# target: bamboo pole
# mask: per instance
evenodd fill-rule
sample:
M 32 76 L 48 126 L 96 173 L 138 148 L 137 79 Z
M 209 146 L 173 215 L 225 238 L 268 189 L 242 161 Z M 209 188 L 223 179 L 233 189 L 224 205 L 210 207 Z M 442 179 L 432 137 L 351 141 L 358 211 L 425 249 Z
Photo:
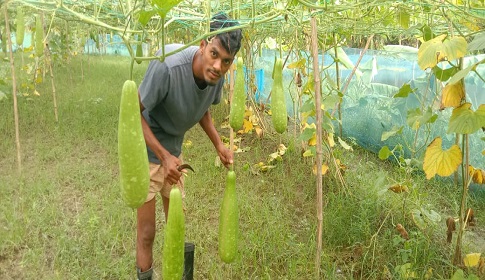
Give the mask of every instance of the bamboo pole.
M 235 82 L 235 77 L 234 64 L 232 64 L 230 68 L 230 74 L 229 93 L 228 99 L 229 101 L 229 108 L 230 108 L 232 103 L 233 97 L 234 88 Z M 230 125 L 230 140 L 229 147 L 231 151 L 233 151 L 234 143 L 234 131 L 232 127 Z M 242 73 L 237 73 L 240 74 Z
M 46 63 L 48 63 L 49 70 L 50 74 L 52 89 L 53 102 L 55 119 L 55 120 L 57 124 L 59 120 L 58 117 L 58 110 L 56 94 L 56 90 L 55 86 L 53 70 L 52 65 L 52 56 L 49 48 L 45 48 L 44 52 L 46 56 Z
M 17 92 L 15 70 L 14 60 L 10 29 L 8 17 L 7 6 L 6 4 L 4 7 L 4 13 L 6 29 L 7 47 L 9 48 L 10 64 L 12 76 L 12 91 L 14 111 L 15 133 L 15 141 L 17 152 L 17 164 L 18 172 L 21 173 L 21 148 L 20 144 L 19 121 L 18 107 L 17 98 Z
M 323 157 L 322 146 L 322 121 L 321 98 L 320 79 L 318 51 L 318 41 L 317 26 L 315 17 L 311 17 L 311 47 L 313 62 L 315 98 L 316 118 L 316 136 L 317 140 L 316 147 L 316 158 L 317 174 L 316 176 L 317 200 L 316 206 L 317 210 L 317 249 L 315 261 L 316 267 L 316 279 L 320 279 L 320 265 L 322 252 L 323 218 L 323 192 L 322 161 Z

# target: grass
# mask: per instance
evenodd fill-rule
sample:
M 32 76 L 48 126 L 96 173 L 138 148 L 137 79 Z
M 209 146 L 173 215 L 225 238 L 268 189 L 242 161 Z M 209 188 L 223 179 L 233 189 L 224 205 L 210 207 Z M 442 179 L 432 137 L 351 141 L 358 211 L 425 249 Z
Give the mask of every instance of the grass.
M 54 120 L 50 80 L 47 76 L 37 90 L 41 95 L 19 95 L 20 133 L 22 157 L 22 173 L 17 172 L 12 97 L 0 102 L 0 132 L 3 136 L 0 145 L 0 272 L 1 279 L 135 279 L 135 212 L 124 205 L 119 195 L 116 136 L 119 99 L 122 85 L 129 75 L 129 60 L 121 57 L 94 56 L 73 58 L 71 62 L 55 66 L 55 79 L 60 122 Z M 316 223 L 316 192 L 311 159 L 302 158 L 299 146 L 291 135 L 277 135 L 270 129 L 261 140 L 253 135 L 242 135 L 240 146 L 250 150 L 236 154 L 236 165 L 240 220 L 239 256 L 234 264 L 224 264 L 219 260 L 217 243 L 219 208 L 223 195 L 226 170 L 214 164 L 216 152 L 200 127 L 195 127 L 185 135 L 192 144 L 184 147 L 184 159 L 197 170 L 186 178 L 186 239 L 195 242 L 195 279 L 315 279 Z M 398 279 L 409 263 L 417 278 L 424 278 L 429 269 L 434 270 L 431 279 L 448 279 L 457 268 L 451 265 L 452 247 L 446 243 L 444 218 L 458 215 L 460 191 L 446 180 L 425 180 L 421 174 L 408 175 L 389 162 L 382 162 L 373 154 L 355 146 L 353 152 L 335 149 L 336 156 L 347 166 L 344 177 L 347 184 L 344 190 L 331 175 L 324 179 L 324 196 L 322 279 Z M 255 174 L 245 167 L 268 159 L 269 154 L 275 152 L 280 142 L 290 148 L 270 172 Z M 157 203 L 158 216 L 154 266 L 157 277 L 161 278 L 161 259 L 164 222 L 160 199 Z M 417 227 L 409 213 L 417 209 L 435 210 L 443 218 L 438 223 L 426 222 L 426 228 Z M 479 225 L 470 233 L 463 253 L 484 252 L 483 239 L 484 227 Z M 220 127 L 228 113 L 227 105 L 223 103 L 212 108 L 215 125 L 228 138 L 229 131 Z M 387 190 L 387 185 L 406 180 L 412 181 L 409 194 L 395 194 Z M 483 196 L 471 194 L 468 205 L 474 208 L 479 222 L 485 205 Z M 134 79 L 139 84 L 147 65 L 143 63 L 134 67 Z M 409 231 L 410 240 L 403 240 L 395 228 L 399 222 Z M 26 83 L 28 75 L 18 69 L 17 74 Z M 83 62 L 84 80 L 81 74 L 81 58 Z

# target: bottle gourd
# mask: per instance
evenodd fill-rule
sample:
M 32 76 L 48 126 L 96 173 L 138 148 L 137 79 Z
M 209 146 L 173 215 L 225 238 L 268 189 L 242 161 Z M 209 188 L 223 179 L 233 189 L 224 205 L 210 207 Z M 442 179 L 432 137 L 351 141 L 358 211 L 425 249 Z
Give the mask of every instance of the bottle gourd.
M 22 6 L 18 6 L 17 8 L 16 27 L 16 43 L 18 46 L 22 46 L 23 45 L 25 30 L 25 23 L 24 14 Z
M 242 57 L 238 57 L 237 62 L 237 70 L 236 74 L 234 91 L 232 97 L 230 110 L 229 123 L 232 128 L 237 131 L 243 126 L 243 122 L 245 110 L 245 103 L 246 99 L 245 84 L 243 64 L 243 60 Z
M 238 239 L 238 207 L 236 191 L 236 174 L 234 170 L 229 170 L 226 179 L 226 186 L 220 211 L 219 226 L 219 255 L 222 261 L 226 263 L 230 263 L 234 261 L 237 255 Z
M 278 133 L 282 133 L 286 131 L 287 125 L 287 110 L 285 97 L 283 88 L 282 69 L 283 67 L 281 58 L 277 58 L 274 67 L 274 78 L 271 95 L 271 100 L 272 122 L 275 129 Z
M 141 118 L 139 100 L 137 87 L 135 81 L 127 80 L 123 85 L 120 105 L 118 129 L 118 148 L 119 166 L 121 182 L 121 194 L 126 205 L 132 208 L 139 208 L 145 201 L 148 194 L 149 182 L 149 167 L 146 146 L 141 124 Z
M 185 221 L 184 217 L 181 190 L 177 187 L 173 187 L 170 193 L 170 203 L 165 231 L 162 256 L 162 279 L 167 280 L 178 280 L 182 279 L 184 267 L 184 250 L 185 228 Z
M 41 57 L 43 54 L 44 50 L 43 33 L 43 29 L 42 20 L 39 14 L 36 17 L 36 21 L 35 40 L 35 54 L 37 57 Z

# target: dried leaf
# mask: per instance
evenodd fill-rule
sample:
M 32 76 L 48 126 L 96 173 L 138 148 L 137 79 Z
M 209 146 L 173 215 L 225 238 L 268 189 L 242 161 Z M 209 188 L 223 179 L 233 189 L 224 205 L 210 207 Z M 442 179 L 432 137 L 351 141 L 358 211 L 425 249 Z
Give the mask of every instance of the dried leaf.
M 263 130 L 259 127 L 255 127 L 255 131 L 256 135 L 260 138 L 262 138 L 263 134 Z
M 400 234 L 403 239 L 408 240 L 409 238 L 408 232 L 405 229 L 401 224 L 397 224 L 396 227 L 396 229 Z
M 470 253 L 472 254 L 467 254 L 463 260 L 465 266 L 469 268 L 472 267 L 478 266 L 481 254 L 482 253 Z
M 308 141 L 308 145 L 311 146 L 315 146 L 317 141 L 316 134 L 314 134 Z
M 323 176 L 327 173 L 329 169 L 328 165 L 324 164 L 323 163 L 321 169 L 322 173 L 322 177 Z M 313 171 L 312 169 L 314 175 L 317 175 L 317 168 L 316 163 L 313 167 Z
M 333 148 L 335 146 L 334 135 L 333 133 L 328 133 L 328 137 L 327 138 L 329 145 L 329 146 Z
M 396 184 L 388 188 L 390 190 L 394 192 L 394 193 L 398 193 L 407 192 L 409 191 L 408 187 L 406 185 Z

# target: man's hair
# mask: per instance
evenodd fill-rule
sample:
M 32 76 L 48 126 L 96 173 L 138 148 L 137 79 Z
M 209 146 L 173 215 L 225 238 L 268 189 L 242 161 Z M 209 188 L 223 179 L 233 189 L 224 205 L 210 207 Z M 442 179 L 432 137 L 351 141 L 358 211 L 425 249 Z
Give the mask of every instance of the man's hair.
M 226 32 L 215 35 L 216 38 L 218 38 L 221 44 L 228 52 L 232 54 L 236 54 L 239 50 L 241 46 L 242 33 L 240 29 L 230 31 Z M 211 20 L 210 27 L 211 32 L 230 27 L 237 26 L 239 25 L 239 22 L 228 17 L 226 13 L 220 12 L 213 16 Z M 209 40 L 213 38 L 212 36 Z

